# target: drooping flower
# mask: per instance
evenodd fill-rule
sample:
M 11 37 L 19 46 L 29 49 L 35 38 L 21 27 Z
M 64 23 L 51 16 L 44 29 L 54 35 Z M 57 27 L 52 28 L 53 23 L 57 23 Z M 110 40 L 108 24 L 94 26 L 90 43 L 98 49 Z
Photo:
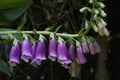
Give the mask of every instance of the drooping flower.
M 76 57 L 77 56 L 76 49 L 75 45 L 70 45 L 69 50 L 69 55 L 72 60 L 74 60 Z
M 37 67 L 37 64 L 35 62 L 35 54 L 37 46 L 37 44 L 33 44 L 32 49 L 32 53 L 31 64 L 35 67 Z
M 110 35 L 109 31 L 105 28 L 103 29 L 103 33 L 105 36 L 109 36 Z
M 67 53 L 67 46 L 64 44 L 66 43 L 64 43 L 61 41 L 60 41 L 57 47 L 58 60 L 58 62 L 63 63 L 65 63 L 63 62 L 67 59 L 67 55 L 66 57 Z
M 67 58 L 64 62 L 64 64 L 69 64 L 73 61 L 70 59 L 69 53 L 68 55 L 68 50 L 66 56 Z
M 98 24 L 97 25 L 99 30 L 101 30 L 106 27 L 101 23 L 103 22 L 98 22 Z
M 89 51 L 88 45 L 85 40 L 82 44 L 82 47 L 83 53 L 88 53 Z
M 42 60 L 46 60 L 46 54 L 45 56 L 46 50 L 45 41 L 40 41 L 37 46 L 35 54 L 35 61 L 37 65 L 40 65 Z
M 72 61 L 69 55 L 68 51 L 67 49 L 67 52 L 66 57 L 68 58 L 61 63 L 63 67 L 67 69 L 69 64 L 73 62 Z
M 96 53 L 95 50 L 93 43 L 90 43 L 89 46 L 90 53 L 93 55 Z
M 93 44 L 95 53 L 100 53 L 101 50 L 99 44 L 95 41 Z
M 77 61 L 80 65 L 81 64 L 87 63 L 85 62 L 87 61 L 86 58 L 83 54 L 81 46 L 80 45 L 77 49 Z
M 72 61 L 67 53 L 67 58 L 63 63 L 62 61 L 62 65 L 64 68 L 68 68 L 68 66 L 71 62 L 72 64 Z
M 18 44 L 16 44 L 12 46 L 9 57 L 9 62 L 10 66 L 14 66 L 12 67 L 17 66 L 15 65 L 20 63 L 20 48 Z
M 22 51 L 21 60 L 22 58 L 25 62 L 29 62 L 29 58 L 30 60 L 32 56 L 31 51 L 31 47 L 30 42 L 28 38 L 26 38 L 22 43 Z
M 57 40 L 54 38 L 52 38 L 49 43 L 49 54 L 48 58 L 52 60 L 53 61 L 55 61 L 57 57 Z
M 108 15 L 102 10 L 100 10 L 100 14 L 102 17 L 106 17 Z

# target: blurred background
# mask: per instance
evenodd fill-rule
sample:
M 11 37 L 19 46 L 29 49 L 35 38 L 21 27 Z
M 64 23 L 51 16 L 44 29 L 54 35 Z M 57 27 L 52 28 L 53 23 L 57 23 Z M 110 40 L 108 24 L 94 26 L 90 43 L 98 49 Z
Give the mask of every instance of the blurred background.
M 0 80 L 120 80 L 120 75 L 119 77 L 120 71 L 120 33 L 119 29 L 120 21 L 120 12 L 119 8 L 120 6 L 118 2 L 117 1 L 109 0 L 99 0 L 102 1 L 106 6 L 105 11 L 107 14 L 106 22 L 108 23 L 107 28 L 110 32 L 111 33 L 109 37 L 102 37 L 95 33 L 91 31 L 88 35 L 92 35 L 98 42 L 100 45 L 102 51 L 98 54 L 94 55 L 87 54 L 85 55 L 87 59 L 87 63 L 80 65 L 79 65 L 74 62 L 71 64 L 69 69 L 66 69 L 59 64 L 58 62 L 53 62 L 49 60 L 43 61 L 41 65 L 37 68 L 35 68 L 28 63 L 26 63 L 23 61 L 14 69 L 9 67 L 8 60 L 8 55 L 12 44 L 11 40 L 8 44 L 6 40 L 6 42 L 2 42 L 2 41 L 5 37 L 5 36 L 0 38 Z M 26 26 L 21 29 L 24 30 L 32 30 L 36 27 L 36 30 L 44 30 L 48 27 L 50 26 L 54 29 L 61 25 L 62 26 L 59 31 L 60 32 L 77 33 L 82 27 L 81 22 L 82 24 L 82 20 L 83 14 L 80 14 L 79 9 L 86 5 L 86 1 L 76 0 L 34 0 L 33 4 L 27 9 L 27 20 L 25 25 Z M 17 29 L 17 27 L 22 19 L 23 15 L 10 23 L 6 25 L 8 26 L 0 26 L 0 28 L 15 29 Z M 76 67 L 71 67 L 73 65 Z M 2 15 L 0 12 L 0 16 Z M 89 17 L 89 16 L 90 15 L 86 16 Z

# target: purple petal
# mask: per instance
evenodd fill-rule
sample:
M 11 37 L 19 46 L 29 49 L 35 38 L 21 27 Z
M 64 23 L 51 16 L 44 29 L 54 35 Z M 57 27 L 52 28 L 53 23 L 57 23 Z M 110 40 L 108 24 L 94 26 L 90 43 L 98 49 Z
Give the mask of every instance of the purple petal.
M 76 47 L 74 45 L 70 45 L 69 50 L 69 55 L 72 60 L 74 60 L 76 57 L 77 56 L 76 51 Z
M 95 50 L 93 43 L 90 43 L 89 45 L 90 53 L 93 55 L 96 53 Z
M 78 48 L 77 49 L 77 61 L 79 64 L 83 64 L 86 63 L 87 60 L 86 59 L 84 55 L 83 54 L 81 46 Z
M 96 41 L 92 44 L 94 45 L 94 49 L 96 53 L 100 53 L 101 50 L 99 45 Z
M 35 60 L 35 54 L 37 46 L 36 44 L 33 44 L 32 49 L 32 53 L 31 64 L 35 67 L 37 67 L 37 63 L 36 65 L 34 58 Z
M 68 53 L 68 49 L 67 52 L 66 56 L 67 58 L 64 62 L 64 64 L 68 64 L 72 63 L 72 59 L 71 61 L 70 57 Z
M 89 49 L 87 43 L 85 41 L 82 43 L 82 47 L 83 53 L 88 53 L 89 51 Z
M 35 60 L 36 64 L 40 65 L 42 60 L 46 60 L 45 51 L 46 53 L 45 47 L 46 49 L 45 45 L 45 41 L 42 41 L 38 43 L 35 55 Z
M 54 38 L 52 38 L 49 43 L 49 57 L 47 57 L 53 61 L 55 61 L 57 57 L 57 40 Z
M 16 45 L 12 46 L 9 57 L 9 62 L 10 66 L 17 66 L 15 65 L 20 63 L 19 57 L 20 59 L 20 48 L 18 44 L 14 44 Z
M 31 51 L 31 47 L 29 39 L 28 38 L 26 39 L 22 42 L 22 52 L 21 59 L 22 59 L 26 62 L 30 61 L 29 60 L 32 56 Z
M 63 67 L 67 69 L 68 69 L 68 64 L 62 64 Z
M 61 41 L 58 45 L 57 49 L 58 57 L 58 62 L 62 63 L 63 62 L 67 59 L 67 55 L 66 57 L 67 51 L 67 46 L 62 42 Z

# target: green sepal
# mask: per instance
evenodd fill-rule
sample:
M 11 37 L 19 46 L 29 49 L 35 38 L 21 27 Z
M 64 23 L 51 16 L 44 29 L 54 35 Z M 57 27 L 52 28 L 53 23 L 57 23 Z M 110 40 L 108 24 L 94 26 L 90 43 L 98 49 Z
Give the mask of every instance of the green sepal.
M 31 36 L 32 35 L 27 34 L 27 35 L 29 38 L 31 43 L 34 44 L 38 42 L 38 41 Z
M 76 46 L 77 48 L 81 46 L 80 42 L 78 41 L 76 41 Z
M 59 36 L 58 39 L 58 43 L 63 42 L 65 43 L 64 39 Z
M 55 38 L 54 32 L 53 34 L 51 31 L 50 35 L 50 39 Z
M 39 36 L 39 41 L 43 41 L 46 40 L 47 42 L 47 40 L 41 33 Z

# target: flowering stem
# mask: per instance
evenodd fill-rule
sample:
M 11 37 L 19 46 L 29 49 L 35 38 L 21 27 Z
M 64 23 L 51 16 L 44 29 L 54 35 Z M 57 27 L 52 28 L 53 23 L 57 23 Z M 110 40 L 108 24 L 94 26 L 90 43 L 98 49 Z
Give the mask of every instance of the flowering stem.
M 24 33 L 24 34 L 36 34 L 37 33 L 37 34 L 50 35 L 50 33 L 53 33 L 48 31 L 36 31 L 35 33 L 34 31 L 15 31 L 14 29 L 13 31 L 3 31 L 3 32 L 0 32 L 0 36 L 1 34 L 21 34 L 21 33 Z M 61 37 L 73 37 L 74 38 L 82 36 L 83 34 L 80 34 L 78 35 L 79 34 L 55 33 L 57 36 L 61 36 Z M 84 35 L 86 35 L 84 34 Z M 54 33 L 54 32 L 53 32 Z

